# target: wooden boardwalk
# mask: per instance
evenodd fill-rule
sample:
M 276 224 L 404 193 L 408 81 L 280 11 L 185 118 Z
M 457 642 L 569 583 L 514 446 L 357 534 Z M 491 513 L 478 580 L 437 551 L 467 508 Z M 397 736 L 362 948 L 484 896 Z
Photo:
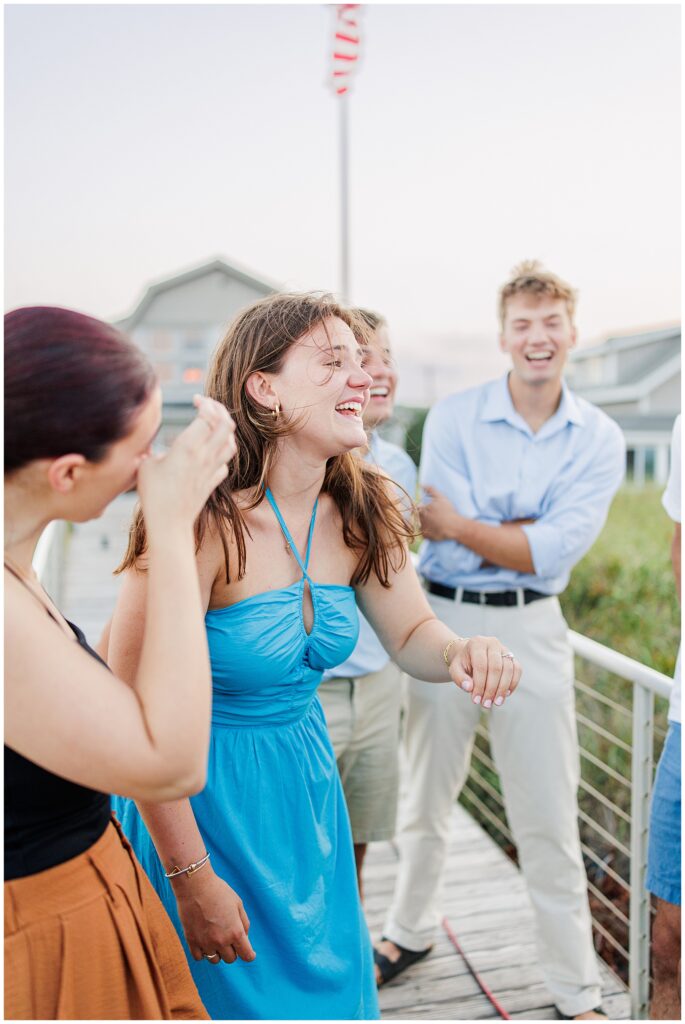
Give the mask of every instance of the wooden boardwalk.
M 532 908 L 520 871 L 461 806 L 455 806 L 453 838 L 449 850 L 443 905 L 449 924 L 473 966 L 507 1013 L 514 1019 L 556 1019 L 556 1014 L 543 982 L 536 955 Z M 433 1020 L 474 1020 L 500 1017 L 441 928 L 433 953 L 380 991 L 381 1012 L 384 1019 Z M 397 854 L 392 843 L 380 843 L 370 846 L 365 874 L 365 907 L 373 939 L 380 937 L 396 874 Z M 629 996 L 623 983 L 599 960 L 603 985 L 603 1007 L 614 1020 L 630 1018 Z
M 449 853 L 443 909 L 466 955 L 505 1010 L 515 1019 L 554 1019 L 556 1015 L 542 981 L 535 948 L 532 910 L 521 873 L 462 807 L 456 805 L 453 838 Z M 127 495 L 117 499 L 100 519 L 74 526 L 69 545 L 63 595 L 63 611 L 82 628 L 91 643 L 96 643 L 113 609 L 119 581 L 110 574 L 125 550 L 127 530 L 136 497 Z M 499 1017 L 442 929 L 431 955 L 380 991 L 381 1015 L 386 1019 L 423 1020 L 477 1020 Z M 365 869 L 366 913 L 374 941 L 381 936 L 384 917 L 391 899 L 397 863 L 395 847 L 388 842 L 371 845 Z M 626 987 L 600 962 L 603 984 L 603 1006 L 613 1019 L 628 1019 L 631 1011 Z

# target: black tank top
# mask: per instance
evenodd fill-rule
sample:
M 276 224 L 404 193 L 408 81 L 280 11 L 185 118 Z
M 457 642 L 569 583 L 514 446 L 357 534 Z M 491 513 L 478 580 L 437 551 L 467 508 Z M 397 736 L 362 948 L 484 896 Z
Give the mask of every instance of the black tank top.
M 69 781 L 41 767 L 5 745 L 4 750 L 5 796 L 4 822 L 5 826 L 5 880 L 10 880 L 31 875 L 64 862 L 86 851 L 103 833 L 110 819 L 110 796 Z M 106 667 L 105 663 L 88 644 L 83 633 L 77 626 L 69 623 L 81 647 Z M 50 729 L 50 723 L 42 720 L 37 713 L 36 729 Z M 7 566 L 8 570 L 22 582 L 17 573 Z

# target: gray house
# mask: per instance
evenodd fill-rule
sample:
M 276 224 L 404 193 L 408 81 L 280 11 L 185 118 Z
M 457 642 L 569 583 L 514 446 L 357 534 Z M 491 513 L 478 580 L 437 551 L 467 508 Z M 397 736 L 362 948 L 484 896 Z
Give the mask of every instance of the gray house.
M 649 480 L 663 486 L 667 478 L 669 462 L 669 444 L 673 422 L 681 407 L 681 326 L 674 326 L 639 334 L 609 338 L 599 345 L 572 352 L 567 369 L 567 378 L 574 391 L 600 407 L 617 421 L 625 435 L 628 453 L 627 477 L 640 487 Z
M 130 335 L 153 363 L 162 386 L 164 400 L 161 442 L 167 445 L 192 416 L 192 394 L 203 391 L 206 371 L 211 353 L 232 319 L 241 309 L 279 289 L 277 285 L 220 259 L 215 260 L 150 285 L 133 311 L 115 324 Z

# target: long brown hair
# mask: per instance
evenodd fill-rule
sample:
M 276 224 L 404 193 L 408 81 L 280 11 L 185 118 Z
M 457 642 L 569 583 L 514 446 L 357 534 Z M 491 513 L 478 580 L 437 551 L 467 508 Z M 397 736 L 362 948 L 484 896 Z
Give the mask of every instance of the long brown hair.
M 233 494 L 250 489 L 254 495 L 246 509 L 255 508 L 264 498 L 268 479 L 277 453 L 279 439 L 295 431 L 299 421 L 277 418 L 250 395 L 245 384 L 254 372 L 278 373 L 290 348 L 314 328 L 335 317 L 349 326 L 359 341 L 366 337 L 370 327 L 356 312 L 340 306 L 331 295 L 318 293 L 271 295 L 239 313 L 214 351 L 208 372 L 206 393 L 226 406 L 236 423 L 237 456 L 229 463 L 227 478 L 213 491 L 195 525 L 196 544 L 199 549 L 211 521 L 216 525 L 224 550 L 226 581 L 230 582 L 228 538 L 232 531 L 238 554 L 237 579 L 244 577 L 246 564 L 245 531 L 249 532 Z M 360 555 L 351 583 L 365 584 L 373 570 L 383 586 L 389 586 L 389 571 L 401 569 L 406 559 L 406 541 L 415 536 L 384 477 L 352 451 L 328 459 L 321 492 L 330 494 L 341 516 L 345 544 Z M 135 565 L 146 548 L 145 524 L 139 507 L 131 527 L 127 551 L 117 573 Z

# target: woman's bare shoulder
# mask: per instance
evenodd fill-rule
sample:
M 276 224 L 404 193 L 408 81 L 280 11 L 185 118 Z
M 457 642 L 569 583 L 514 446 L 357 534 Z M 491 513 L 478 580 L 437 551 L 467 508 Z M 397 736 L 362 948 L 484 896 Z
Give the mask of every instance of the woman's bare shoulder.
M 215 510 L 207 516 L 200 544 L 197 551 L 198 570 L 219 585 L 226 579 L 227 559 L 230 576 L 234 577 L 238 566 L 240 549 L 235 522 L 228 515 Z M 234 491 L 231 496 L 239 512 L 243 531 L 248 530 L 255 511 L 251 509 L 254 499 L 253 491 Z
M 81 651 L 75 635 L 70 636 L 31 593 L 18 581 L 5 573 L 5 683 L 11 687 L 14 681 L 23 684 L 29 674 L 34 685 L 42 681 L 51 684 L 57 669 L 66 657 L 69 662 L 75 656 L 77 666 L 89 671 L 93 664 L 98 671 L 101 667 Z

